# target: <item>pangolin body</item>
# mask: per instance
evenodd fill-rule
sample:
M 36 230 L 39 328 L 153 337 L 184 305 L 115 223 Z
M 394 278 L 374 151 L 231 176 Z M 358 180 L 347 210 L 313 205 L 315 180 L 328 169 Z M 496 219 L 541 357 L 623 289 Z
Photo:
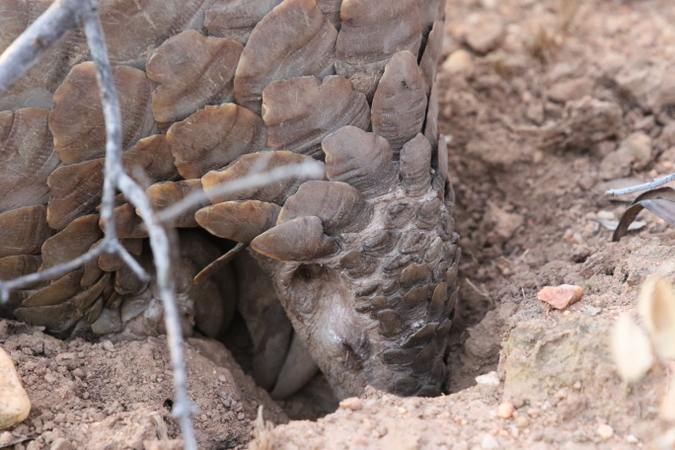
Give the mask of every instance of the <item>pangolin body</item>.
M 180 230 L 175 265 L 179 304 L 186 334 L 195 327 L 208 336 L 221 336 L 237 307 L 246 321 L 254 344 L 253 376 L 277 398 L 293 393 L 320 368 L 339 397 L 361 394 L 367 384 L 400 395 L 438 395 L 444 378 L 445 341 L 457 296 L 456 281 L 459 253 L 452 215 L 454 198 L 448 179 L 446 142 L 438 137 L 435 72 L 443 37 L 444 0 L 165 0 L 101 0 L 100 9 L 123 115 L 124 166 L 141 181 L 153 180 L 147 192 L 157 210 L 202 189 L 210 200 L 175 218 L 172 224 Z M 96 245 L 102 237 L 97 208 L 101 195 L 105 134 L 94 71 L 81 33 L 74 31 L 0 99 L 0 279 L 7 279 L 68 261 Z M 155 285 L 141 282 L 117 256 L 105 255 L 60 278 L 12 293 L 0 313 L 46 327 L 52 334 L 136 337 L 163 332 L 161 305 L 154 294 Z M 258 188 L 215 192 L 220 183 L 240 179 L 252 170 L 272 169 L 305 161 L 318 161 L 323 176 L 287 179 Z M 51 3 L 43 0 L 0 0 L 0 51 Z M 144 267 L 151 267 L 147 235 L 134 209 L 121 198 L 116 208 L 118 236 Z

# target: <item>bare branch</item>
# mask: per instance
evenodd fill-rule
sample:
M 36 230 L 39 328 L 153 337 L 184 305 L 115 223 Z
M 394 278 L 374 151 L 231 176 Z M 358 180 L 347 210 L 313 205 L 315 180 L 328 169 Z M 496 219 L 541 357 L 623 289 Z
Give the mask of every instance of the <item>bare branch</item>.
M 113 208 L 115 191 L 117 186 L 142 213 L 149 233 L 157 274 L 157 282 L 164 307 L 164 312 L 176 392 L 174 414 L 179 420 L 185 446 L 189 450 L 196 450 L 197 446 L 190 418 L 191 408 L 188 398 L 186 376 L 182 352 L 182 335 L 174 295 L 174 286 L 170 274 L 169 241 L 165 231 L 159 223 L 142 188 L 123 172 L 121 157 L 122 153 L 121 120 L 119 102 L 110 63 L 108 58 L 96 0 L 57 0 L 46 12 L 17 39 L 0 57 L 0 94 L 20 77 L 60 38 L 76 25 L 78 19 L 82 22 L 96 68 L 106 128 L 106 153 L 101 213 L 105 236 L 104 241 L 81 256 L 67 263 L 58 265 L 42 272 L 28 275 L 8 282 L 0 281 L 1 301 L 7 301 L 10 289 L 22 287 L 34 282 L 62 275 L 104 253 L 118 253 L 140 278 L 147 279 L 148 275 L 119 242 L 116 236 Z
M 236 180 L 227 181 L 217 185 L 213 188 L 209 189 L 209 193 L 214 196 L 220 196 L 237 190 L 257 187 L 285 179 L 290 178 L 314 179 L 323 176 L 323 165 L 315 161 L 306 161 L 302 163 L 283 166 L 264 172 L 257 172 L 253 170 L 246 176 Z M 195 191 L 176 203 L 158 213 L 159 220 L 163 222 L 170 221 L 196 205 L 203 203 L 209 199 L 203 191 Z M 253 169 L 257 169 L 254 165 Z
M 175 301 L 175 287 L 171 275 L 169 240 L 165 230 L 159 222 L 143 189 L 122 170 L 122 132 L 120 107 L 111 67 L 108 58 L 96 0 L 88 0 L 88 8 L 83 14 L 85 32 L 95 65 L 100 89 L 106 128 L 106 149 L 105 172 L 102 202 L 101 215 L 106 235 L 116 239 L 113 209 L 114 205 L 115 183 L 122 192 L 141 213 L 144 219 L 148 232 L 153 253 L 160 298 L 164 307 L 164 315 L 173 373 L 176 399 L 173 410 L 174 416 L 178 418 L 186 450 L 197 450 L 197 445 L 190 416 L 192 411 L 187 392 L 187 379 L 183 356 L 183 341 L 178 312 Z
M 152 208 L 150 201 L 141 187 L 125 173 L 121 173 L 117 184 L 126 197 L 140 212 L 147 229 L 153 253 L 160 298 L 164 307 L 164 316 L 176 392 L 176 399 L 173 409 L 173 414 L 179 419 L 186 450 L 197 450 L 196 441 L 190 417 L 193 408 L 189 401 L 187 390 L 187 377 L 183 360 L 183 339 L 175 299 L 175 288 L 171 274 L 170 243 L 166 232 Z
M 66 263 L 56 265 L 46 270 L 22 276 L 8 281 L 0 280 L 0 303 L 8 302 L 9 297 L 9 291 L 25 287 L 39 281 L 50 280 L 60 277 L 104 253 L 109 252 L 103 241 L 101 244 L 76 258 Z
M 606 195 L 612 196 L 616 196 L 623 195 L 656 188 L 670 182 L 675 181 L 675 173 L 662 177 L 653 179 L 651 182 L 646 183 L 626 188 L 618 189 L 613 189 L 606 191 Z
M 192 409 L 188 396 L 186 371 L 183 361 L 183 340 L 175 297 L 175 288 L 171 271 L 171 248 L 168 234 L 162 223 L 168 221 L 206 199 L 203 192 L 193 194 L 158 214 L 154 212 L 142 186 L 124 172 L 122 164 L 122 131 L 119 101 L 109 60 L 96 0 L 56 0 L 0 57 L 0 94 L 25 73 L 55 43 L 79 23 L 83 25 L 96 70 L 106 128 L 106 153 L 103 189 L 100 214 L 104 233 L 103 240 L 78 257 L 66 263 L 56 265 L 46 270 L 6 281 L 0 280 L 0 303 L 8 300 L 10 290 L 24 288 L 36 282 L 60 277 L 105 253 L 116 253 L 143 280 L 149 280 L 149 276 L 134 257 L 122 246 L 116 234 L 114 210 L 116 189 L 120 190 L 137 210 L 143 219 L 148 232 L 156 270 L 156 280 L 163 307 L 176 393 L 173 414 L 178 418 L 186 450 L 196 450 L 197 445 L 190 417 Z M 261 157 L 245 177 L 219 185 L 210 191 L 217 196 L 236 190 L 257 187 L 291 177 L 305 179 L 321 178 L 324 173 L 323 164 L 313 161 L 276 168 L 268 172 L 262 171 L 269 161 Z
M 81 6 L 82 2 L 78 0 L 56 0 L 43 14 L 20 35 L 0 56 L 0 95 L 4 92 L 39 60 L 49 49 L 55 43 L 69 31 L 76 26 L 76 12 Z

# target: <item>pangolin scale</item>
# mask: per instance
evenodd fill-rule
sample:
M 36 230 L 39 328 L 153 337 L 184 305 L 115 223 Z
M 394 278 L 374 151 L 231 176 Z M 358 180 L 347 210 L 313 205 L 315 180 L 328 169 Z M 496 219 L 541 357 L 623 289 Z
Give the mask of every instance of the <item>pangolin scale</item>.
M 457 295 L 458 240 L 453 221 L 454 194 L 449 183 L 445 142 L 438 134 L 435 73 L 443 38 L 444 0 L 165 0 L 161 1 L 101 0 L 100 9 L 122 110 L 125 169 L 142 182 L 152 181 L 146 191 L 158 210 L 202 189 L 209 200 L 175 218 L 171 225 L 179 229 L 175 265 L 179 304 L 186 334 L 195 329 L 211 337 L 221 337 L 237 308 L 246 321 L 254 346 L 253 375 L 276 398 L 294 393 L 321 368 L 339 398 L 361 394 L 367 384 L 400 395 L 438 395 L 445 377 L 444 351 Z M 103 238 L 97 210 L 101 195 L 105 133 L 93 67 L 81 32 L 72 32 L 0 100 L 0 279 L 8 279 L 70 260 L 96 245 Z M 58 279 L 13 292 L 0 314 L 42 326 L 57 336 L 136 338 L 163 332 L 162 309 L 153 284 L 142 283 L 116 255 L 105 255 Z M 288 179 L 258 188 L 214 192 L 219 183 L 239 179 L 253 170 L 270 169 L 305 161 L 317 161 L 324 175 L 315 179 Z M 7 47 L 50 3 L 46 0 L 0 0 L 0 51 Z M 118 233 L 127 249 L 146 267 L 152 267 L 145 229 L 133 208 L 121 198 L 116 208 Z

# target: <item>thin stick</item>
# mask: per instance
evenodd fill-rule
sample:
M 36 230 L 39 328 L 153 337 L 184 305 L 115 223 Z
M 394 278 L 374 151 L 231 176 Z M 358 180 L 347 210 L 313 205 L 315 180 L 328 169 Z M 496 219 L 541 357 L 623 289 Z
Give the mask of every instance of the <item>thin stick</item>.
M 626 188 L 617 189 L 613 189 L 606 191 L 606 195 L 615 196 L 623 195 L 641 191 L 646 190 L 653 189 L 662 185 L 670 182 L 675 181 L 675 173 L 662 177 L 653 179 L 651 182 L 646 183 Z
M 122 158 L 121 116 L 118 97 L 104 39 L 103 30 L 98 11 L 98 3 L 94 0 L 88 0 L 87 9 L 83 12 L 85 34 L 95 63 L 106 127 L 106 145 L 105 176 L 101 215 L 104 225 L 106 235 L 116 236 L 113 210 L 114 204 L 115 183 L 122 192 L 141 213 L 148 231 L 156 269 L 157 284 L 164 309 L 164 316 L 174 382 L 176 399 L 172 414 L 179 419 L 185 450 L 197 450 L 197 444 L 190 416 L 192 410 L 187 391 L 187 379 L 182 349 L 183 341 L 178 312 L 175 301 L 175 288 L 171 272 L 169 240 L 165 230 L 159 222 L 143 189 L 122 170 Z
M 323 164 L 317 161 L 307 161 L 302 163 L 278 167 L 269 171 L 256 173 L 253 171 L 242 178 L 221 183 L 209 189 L 209 195 L 216 196 L 220 196 L 238 190 L 252 188 L 262 186 L 288 178 L 315 179 L 323 178 L 324 172 L 324 168 Z M 161 211 L 158 215 L 161 222 L 168 222 L 194 206 L 201 204 L 208 200 L 206 193 L 201 190 L 193 192 L 184 198 Z
M 81 0 L 56 0 L 43 14 L 20 35 L 0 56 L 0 95 L 4 92 L 41 58 L 49 49 L 55 43 L 76 25 L 76 13 L 81 7 Z
M 183 341 L 177 308 L 175 302 L 175 288 L 171 274 L 169 237 L 160 222 L 169 220 L 206 199 L 203 192 L 186 198 L 158 215 L 154 212 L 143 188 L 124 172 L 121 159 L 122 152 L 121 121 L 119 101 L 106 48 L 96 0 L 56 0 L 41 16 L 16 39 L 0 57 L 0 94 L 32 67 L 49 48 L 81 21 L 83 25 L 96 69 L 106 127 L 106 154 L 101 212 L 101 218 L 105 235 L 102 241 L 84 254 L 68 262 L 56 265 L 46 270 L 6 281 L 0 280 L 0 303 L 8 300 L 10 290 L 26 287 L 38 281 L 55 279 L 105 253 L 117 253 L 142 280 L 149 280 L 149 276 L 121 244 L 116 235 L 114 211 L 115 190 L 119 189 L 141 214 L 147 228 L 153 253 L 160 298 L 164 306 L 164 314 L 176 393 L 173 413 L 179 420 L 185 448 L 189 450 L 197 450 L 197 445 L 190 417 L 192 409 L 188 396 L 186 371 L 183 361 Z M 310 179 L 323 177 L 324 167 L 321 163 L 310 161 L 305 163 L 277 168 L 265 173 L 257 165 L 246 177 L 219 185 L 212 190 L 213 195 L 219 195 L 236 190 L 260 186 L 291 177 Z
M 35 274 L 31 274 L 8 282 L 0 281 L 1 301 L 7 301 L 10 289 L 65 273 L 104 253 L 118 253 L 141 278 L 149 278 L 140 266 L 119 242 L 116 236 L 113 208 L 116 185 L 142 213 L 148 229 L 157 272 L 157 281 L 164 306 L 167 332 L 176 392 L 174 414 L 179 420 L 185 447 L 189 450 L 196 450 L 197 446 L 190 418 L 191 407 L 188 400 L 185 368 L 182 355 L 182 335 L 174 298 L 174 286 L 170 273 L 169 242 L 165 231 L 159 223 L 142 188 L 124 173 L 121 161 L 121 118 L 118 98 L 111 67 L 108 58 L 96 0 L 58 0 L 0 56 L 0 94 L 39 60 L 53 44 L 77 24 L 78 19 L 82 22 L 96 68 L 106 128 L 106 155 L 101 213 L 105 236 L 103 242 L 74 260 Z

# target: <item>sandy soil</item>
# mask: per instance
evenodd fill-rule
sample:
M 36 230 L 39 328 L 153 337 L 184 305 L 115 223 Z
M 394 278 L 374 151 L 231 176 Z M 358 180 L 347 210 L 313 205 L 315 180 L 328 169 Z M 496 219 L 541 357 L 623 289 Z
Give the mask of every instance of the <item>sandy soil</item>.
M 648 274 L 659 269 L 673 279 L 674 230 L 648 212 L 638 217 L 647 224 L 618 243 L 611 243 L 611 232 L 600 223 L 618 219 L 630 198 L 608 199 L 603 191 L 675 171 L 675 7 L 670 0 L 481 0 L 448 0 L 444 61 L 439 74 L 441 131 L 448 136 L 451 172 L 457 195 L 457 220 L 463 250 L 461 301 L 449 347 L 447 395 L 439 398 L 398 398 L 372 390 L 362 399 L 345 399 L 337 411 L 315 421 L 287 421 L 291 417 L 311 416 L 322 396 L 320 383 L 282 410 L 244 374 L 225 347 L 210 341 L 191 339 L 186 345 L 191 395 L 200 410 L 194 417 L 201 448 L 371 448 L 394 449 L 439 448 L 539 448 L 675 448 L 675 425 L 660 418 L 659 410 L 675 366 L 657 362 L 645 378 L 629 387 L 617 375 L 608 346 L 610 330 L 620 312 L 635 314 L 638 288 Z M 178 448 L 176 423 L 170 417 L 171 381 L 164 339 L 116 343 L 62 342 L 22 325 L 0 320 L 0 343 L 14 359 L 35 407 L 27 421 L 0 435 L 0 449 L 163 449 Z M 563 311 L 553 310 L 535 297 L 543 285 L 575 284 L 584 288 L 584 299 Z M 264 405 L 264 418 L 278 425 L 274 429 L 255 420 L 257 406 Z

